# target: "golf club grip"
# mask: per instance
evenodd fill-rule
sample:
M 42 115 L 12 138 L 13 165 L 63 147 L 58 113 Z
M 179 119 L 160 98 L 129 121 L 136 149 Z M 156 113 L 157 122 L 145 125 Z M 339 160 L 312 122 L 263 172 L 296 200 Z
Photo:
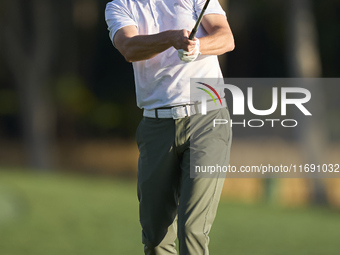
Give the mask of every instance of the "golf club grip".
M 207 8 L 208 4 L 209 4 L 210 0 L 207 0 L 202 10 L 196 23 L 189 36 L 189 40 L 192 40 L 195 36 L 197 32 L 199 26 L 202 20 L 204 13 Z
M 193 28 L 189 36 L 189 40 L 192 40 L 195 36 L 197 32 L 197 29 L 194 28 L 194 30 Z

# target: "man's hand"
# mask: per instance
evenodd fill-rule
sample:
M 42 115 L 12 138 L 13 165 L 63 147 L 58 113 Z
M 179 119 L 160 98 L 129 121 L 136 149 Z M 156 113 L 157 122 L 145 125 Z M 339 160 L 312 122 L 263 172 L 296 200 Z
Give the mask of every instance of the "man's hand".
M 193 40 L 189 40 L 190 31 L 186 30 L 182 29 L 184 30 L 178 30 L 174 31 L 174 35 L 172 38 L 172 44 L 175 49 L 177 49 L 179 58 L 183 61 L 187 62 L 191 62 L 195 60 L 198 56 L 200 53 L 199 48 L 200 44 L 198 39 L 194 38 Z
M 195 44 L 196 42 L 195 47 L 191 52 L 185 51 L 183 49 L 179 49 L 178 51 L 178 55 L 181 60 L 187 62 L 192 62 L 201 54 L 199 49 L 200 45 L 199 39 L 195 38 L 194 37 Z
M 171 43 L 174 48 L 178 50 L 182 49 L 183 50 L 187 52 L 190 52 L 194 50 L 196 45 L 196 42 L 193 40 L 189 40 L 189 38 L 190 32 L 184 29 L 182 30 L 174 30 L 173 33 L 174 33 L 172 37 L 170 38 L 172 39 Z

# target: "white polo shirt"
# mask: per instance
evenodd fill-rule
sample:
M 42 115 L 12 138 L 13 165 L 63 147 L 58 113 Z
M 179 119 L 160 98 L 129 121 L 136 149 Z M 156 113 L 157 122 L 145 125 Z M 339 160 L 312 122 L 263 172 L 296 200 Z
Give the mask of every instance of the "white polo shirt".
M 188 63 L 181 61 L 178 56 L 177 51 L 173 46 L 165 51 L 150 59 L 142 61 L 133 62 L 134 75 L 136 88 L 137 102 L 138 107 L 143 108 L 148 110 L 163 107 L 185 104 L 190 102 L 190 78 L 223 78 L 218 61 L 217 56 L 213 55 L 200 55 L 195 61 Z M 147 35 L 154 34 L 168 30 L 175 30 L 186 29 L 191 31 L 204 5 L 206 0 L 115 0 L 107 4 L 105 12 L 106 21 L 108 25 L 109 34 L 112 42 L 115 34 L 120 28 L 131 25 L 135 25 L 140 35 Z M 221 14 L 225 16 L 225 13 L 217 0 L 211 0 L 205 14 Z M 200 25 L 196 37 L 199 38 L 208 34 Z

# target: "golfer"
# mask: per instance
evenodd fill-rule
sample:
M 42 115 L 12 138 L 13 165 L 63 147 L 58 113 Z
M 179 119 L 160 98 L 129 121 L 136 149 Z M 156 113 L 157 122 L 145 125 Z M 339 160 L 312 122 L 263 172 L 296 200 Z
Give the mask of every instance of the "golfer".
M 215 165 L 225 166 L 229 164 L 231 140 L 231 131 L 229 125 L 220 125 L 214 129 L 212 123 L 214 119 L 230 119 L 226 104 L 222 95 L 223 107 L 217 105 L 211 100 L 206 102 L 207 114 L 203 116 L 199 102 L 190 99 L 190 78 L 223 78 L 217 56 L 234 49 L 234 39 L 224 12 L 217 0 L 211 0 L 205 12 L 195 38 L 189 41 L 189 35 L 197 20 L 206 0 L 115 0 L 107 4 L 105 14 L 110 38 L 117 49 L 133 65 L 138 107 L 144 109 L 143 117 L 137 129 L 136 138 L 139 150 L 137 194 L 138 192 L 140 221 L 142 228 L 142 239 L 145 254 L 167 255 L 176 254 L 175 239 L 179 239 L 179 255 L 208 255 L 209 233 L 216 214 L 224 180 L 223 175 L 218 174 L 209 179 L 198 175 L 191 175 L 194 166 Z

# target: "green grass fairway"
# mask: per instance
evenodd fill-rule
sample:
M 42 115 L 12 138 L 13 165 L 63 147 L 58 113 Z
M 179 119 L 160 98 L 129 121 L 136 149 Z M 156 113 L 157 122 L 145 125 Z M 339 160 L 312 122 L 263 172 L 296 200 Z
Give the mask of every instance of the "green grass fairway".
M 96 177 L 86 177 L 59 175 L 51 175 L 28 172 L 0 171 L 0 255 L 134 255 L 143 254 L 143 246 L 141 242 L 141 231 L 138 220 L 138 205 L 136 193 L 136 183 L 123 180 L 115 180 Z M 222 201 L 219 208 L 218 215 L 210 235 L 211 239 L 210 246 L 211 255 L 229 254 L 234 255 L 334 255 L 340 253 L 340 214 L 330 210 L 316 208 L 310 209 L 285 209 L 262 205 L 243 205 Z

